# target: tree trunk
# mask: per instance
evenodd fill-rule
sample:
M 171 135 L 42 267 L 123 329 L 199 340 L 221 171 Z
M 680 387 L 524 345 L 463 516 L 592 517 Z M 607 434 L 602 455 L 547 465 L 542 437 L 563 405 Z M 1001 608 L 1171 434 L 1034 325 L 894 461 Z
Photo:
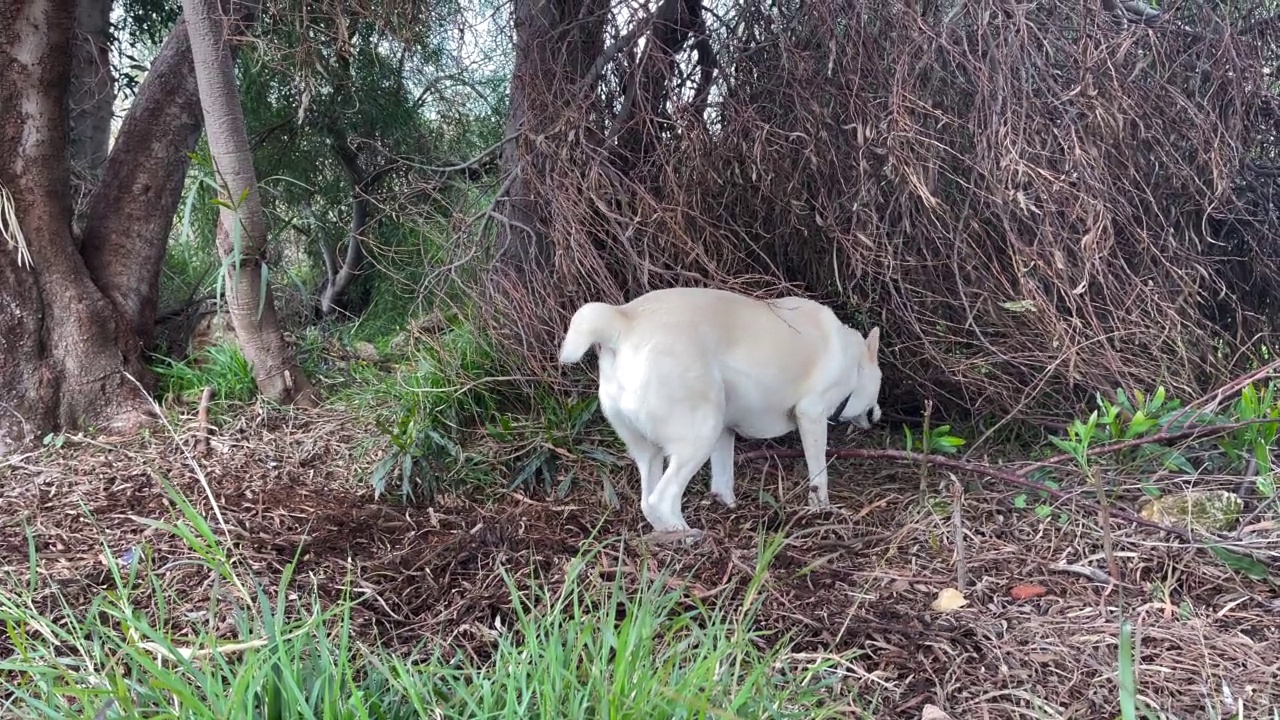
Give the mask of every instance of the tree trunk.
M 99 179 L 108 155 L 115 91 L 114 80 L 109 55 L 109 23 L 112 6 L 111 0 L 78 0 L 72 47 L 72 72 L 70 102 L 72 192 L 77 221 L 81 219 L 87 200 Z
M 616 141 L 614 156 L 620 171 L 629 172 L 638 167 L 648 158 L 657 146 L 660 125 L 669 118 L 667 102 L 676 68 L 677 55 L 694 31 L 702 25 L 701 0 L 662 0 L 656 15 L 654 25 L 639 62 L 630 75 L 626 95 L 608 139 Z
M 367 173 L 361 165 L 360 155 L 353 149 L 345 133 L 334 129 L 331 133 L 331 142 L 335 153 L 346 172 L 352 188 L 351 199 L 352 215 L 346 249 L 343 258 L 339 261 L 336 247 L 323 243 L 321 249 L 325 260 L 326 280 L 321 290 L 317 308 L 322 318 L 329 318 L 340 310 L 348 310 L 349 293 L 352 285 L 362 271 L 366 258 L 364 239 L 373 221 L 370 214 L 370 195 L 384 176 L 391 170 L 393 164 L 386 164 Z
M 103 179 L 90 198 L 82 241 L 82 255 L 99 288 L 106 294 L 121 315 L 125 325 L 142 349 L 151 348 L 158 302 L 158 278 L 189 167 L 189 153 L 193 152 L 203 129 L 203 119 L 186 21 L 180 17 L 154 60 L 121 127 L 103 173 Z M 237 28 L 250 26 L 255 21 L 253 3 L 236 2 Z
M 183 0 L 196 76 L 210 149 L 224 204 L 221 209 L 218 236 L 219 253 L 227 260 L 225 273 L 229 311 L 241 348 L 252 367 L 259 391 L 270 400 L 283 404 L 316 405 L 315 391 L 295 359 L 279 325 L 270 286 L 263 275 L 268 226 L 257 186 L 250 145 L 235 77 L 234 62 L 216 0 Z
M 521 274 L 536 274 L 552 257 L 542 218 L 546 203 L 537 195 L 538 177 L 549 170 L 551 159 L 543 136 L 561 119 L 563 113 L 577 104 L 581 81 L 587 77 L 603 49 L 603 23 L 608 3 L 601 0 L 515 0 L 516 48 L 510 93 L 507 135 L 513 138 L 503 147 L 501 161 L 508 179 L 501 205 L 506 219 L 499 242 L 500 264 Z
M 71 53 L 75 3 L 71 0 L 34 0 L 0 5 L 0 165 L 0 183 L 11 197 L 18 227 L 5 226 L 5 258 L 0 263 L 0 315 L 7 316 L 0 324 L 0 396 L 0 443 L 7 447 L 54 427 L 81 428 L 92 425 L 126 432 L 148 423 L 145 397 L 125 372 L 139 373 L 142 368 L 129 362 L 117 344 L 117 318 L 110 304 L 94 284 L 73 242 L 68 138 L 70 130 L 66 99 L 71 80 Z M 19 265 L 18 245 L 28 248 L 31 265 Z
M 0 239 L 0 459 L 13 452 L 21 443 L 53 426 L 53 403 L 49 397 L 55 390 L 42 354 L 40 336 L 43 319 L 43 307 L 34 274 L 29 266 L 21 266 L 17 241 L 12 238 L 8 243 Z

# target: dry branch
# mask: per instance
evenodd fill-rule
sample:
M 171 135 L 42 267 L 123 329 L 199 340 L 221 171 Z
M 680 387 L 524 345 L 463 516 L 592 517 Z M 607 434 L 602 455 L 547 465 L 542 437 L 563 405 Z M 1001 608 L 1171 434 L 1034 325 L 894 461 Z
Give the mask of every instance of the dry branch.
M 916 416 L 925 397 L 934 398 L 943 421 L 971 412 L 1019 418 L 1074 418 L 1099 388 L 1164 386 L 1175 397 L 1196 397 L 1229 381 L 1280 328 L 1279 179 L 1248 171 L 1280 158 L 1280 105 L 1267 74 L 1280 47 L 1280 26 L 1253 27 L 1248 0 L 1230 17 L 1210 19 L 1191 5 L 1161 8 L 1161 33 L 1119 21 L 1097 4 L 1041 3 L 1011 15 L 999 0 L 976 0 L 946 7 L 823 0 L 781 5 L 738 0 L 711 13 L 697 4 L 668 0 L 624 20 L 616 9 L 598 33 L 564 27 L 563 63 L 517 71 L 530 114 L 517 128 L 505 171 L 522 174 L 500 214 L 517 221 L 504 235 L 540 244 L 538 264 L 506 263 L 500 276 L 477 279 L 478 287 L 503 287 L 477 317 L 519 373 L 564 383 L 554 353 L 571 313 L 584 301 L 623 302 L 658 286 L 722 286 L 766 297 L 796 291 L 832 304 L 852 324 L 885 330 L 886 411 Z M 621 146 L 601 153 L 602 138 L 617 138 Z M 632 41 L 648 33 L 644 53 Z
M 209 420 L 208 421 L 209 406 L 212 400 L 215 390 L 214 386 L 206 386 L 202 391 L 197 412 L 197 430 L 195 454 L 200 457 L 207 452 L 208 444 Z

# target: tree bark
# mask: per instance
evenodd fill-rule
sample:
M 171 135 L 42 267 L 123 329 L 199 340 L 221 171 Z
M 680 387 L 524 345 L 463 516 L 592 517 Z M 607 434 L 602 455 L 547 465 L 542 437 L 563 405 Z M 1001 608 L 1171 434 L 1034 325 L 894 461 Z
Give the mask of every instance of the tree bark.
M 659 122 L 669 117 L 666 106 L 670 91 L 670 84 L 676 68 L 676 56 L 693 33 L 702 23 L 701 0 L 663 0 L 656 16 L 653 28 L 641 59 L 631 74 L 626 95 L 608 139 L 616 141 L 614 155 L 619 167 L 625 172 L 639 166 L 657 147 Z M 706 49 L 699 49 L 700 61 Z
M 226 263 L 225 273 L 229 313 L 244 355 L 251 365 L 260 393 L 276 403 L 315 406 L 315 390 L 297 363 L 279 325 L 269 284 L 264 276 L 267 226 L 254 171 L 252 154 L 235 77 L 234 62 L 216 0 L 183 0 L 198 87 L 210 150 L 225 206 L 221 207 L 217 246 Z
M 507 182 L 500 201 L 505 222 L 498 242 L 499 264 L 522 274 L 535 273 L 550 261 L 552 250 L 546 239 L 543 218 L 545 203 L 537 194 L 537 178 L 551 167 L 551 159 L 541 139 L 578 100 L 576 93 L 582 80 L 589 75 L 603 48 L 603 25 L 608 3 L 601 0 L 515 0 L 516 45 L 513 76 L 511 80 L 507 134 L 511 139 L 503 147 L 501 159 Z
M 346 172 L 352 188 L 351 199 L 352 216 L 346 250 L 342 259 L 339 263 L 336 247 L 323 244 L 321 249 L 324 255 L 326 271 L 326 282 L 321 291 L 317 308 L 321 317 L 328 318 L 340 309 L 346 309 L 346 302 L 352 284 L 361 272 L 365 261 L 364 238 L 372 222 L 370 214 L 370 194 L 393 166 L 389 163 L 368 173 L 361 166 L 359 154 L 351 146 L 344 132 L 333 130 L 331 140 L 335 153 Z
M 20 265 L 16 239 L 9 242 L 0 240 L 0 458 L 10 454 L 24 441 L 53 426 L 55 405 L 49 397 L 55 390 L 39 343 L 43 319 L 43 305 L 32 268 Z
M 115 94 L 115 86 L 109 55 L 109 23 L 112 6 L 112 0 L 78 0 L 72 47 L 72 75 L 70 98 L 72 192 L 77 221 L 81 219 L 88 198 L 98 181 L 108 155 Z
M 180 17 L 154 60 L 121 127 L 103 172 L 103 178 L 90 198 L 82 238 L 82 255 L 99 288 L 106 294 L 124 320 L 124 326 L 142 349 L 149 349 L 153 343 L 158 297 L 158 278 L 189 167 L 189 153 L 193 152 L 203 129 L 203 119 L 186 21 Z M 255 20 L 253 3 L 236 2 L 237 29 L 251 25 Z
M 149 422 L 144 396 L 125 372 L 139 373 L 143 369 L 128 362 L 117 344 L 117 318 L 110 303 L 94 285 L 73 241 L 68 138 L 70 127 L 66 100 L 71 81 L 71 49 L 76 4 L 71 0 L 31 0 L 0 5 L 0 183 L 12 197 L 18 227 L 5 227 L 5 258 L 0 263 L 0 309 L 15 316 L 0 322 L 0 354 L 10 357 L 0 365 L 0 400 L 0 437 L 7 448 L 53 427 L 80 428 L 93 425 L 127 432 Z M 31 265 L 19 266 L 16 246 L 22 243 L 29 250 Z

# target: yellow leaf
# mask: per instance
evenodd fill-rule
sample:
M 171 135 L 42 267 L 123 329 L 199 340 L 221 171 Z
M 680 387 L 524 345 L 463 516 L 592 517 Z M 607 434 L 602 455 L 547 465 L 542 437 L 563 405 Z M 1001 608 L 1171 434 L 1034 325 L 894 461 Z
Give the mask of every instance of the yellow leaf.
M 931 603 L 931 608 L 936 611 L 943 612 L 947 612 L 955 610 L 968 604 L 968 602 L 960 592 L 953 588 L 948 587 L 941 590 L 933 603 Z

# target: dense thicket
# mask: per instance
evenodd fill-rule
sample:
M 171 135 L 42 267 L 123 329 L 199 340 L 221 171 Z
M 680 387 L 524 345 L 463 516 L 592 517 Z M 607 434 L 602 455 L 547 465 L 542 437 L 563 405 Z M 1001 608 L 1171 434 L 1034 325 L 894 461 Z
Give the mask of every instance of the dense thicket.
M 1277 249 L 1272 167 L 1277 116 L 1271 74 L 1276 58 L 1276 14 L 1261 2 L 1166 4 L 1162 12 L 1137 3 L 882 2 L 825 0 L 701 4 L 698 0 L 664 0 L 652 15 L 562 0 L 517 3 L 517 48 L 505 195 L 488 224 L 508 254 L 489 279 L 491 325 L 523 370 L 556 379 L 554 349 L 572 311 L 585 300 L 623 301 L 651 288 L 714 283 L 766 294 L 799 290 L 831 302 L 858 327 L 882 326 L 887 396 L 909 405 L 927 393 L 947 410 L 1059 416 L 1099 388 L 1155 386 L 1190 395 L 1220 379 L 1276 328 Z

